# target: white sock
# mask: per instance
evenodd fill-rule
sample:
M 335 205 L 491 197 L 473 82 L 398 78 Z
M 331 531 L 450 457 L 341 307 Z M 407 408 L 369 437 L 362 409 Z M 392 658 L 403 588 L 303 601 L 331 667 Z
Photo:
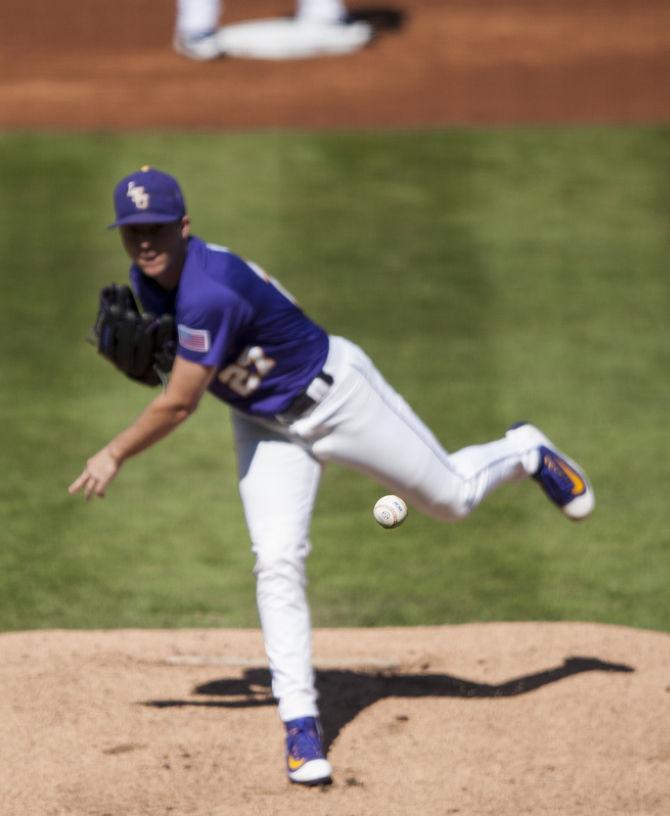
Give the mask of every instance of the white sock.
M 507 436 L 502 439 L 480 445 L 470 446 L 450 455 L 451 463 L 465 479 L 469 480 L 469 489 L 468 504 L 472 507 L 479 505 L 488 495 L 500 485 L 524 479 L 536 472 L 539 465 L 539 452 L 534 441 Z

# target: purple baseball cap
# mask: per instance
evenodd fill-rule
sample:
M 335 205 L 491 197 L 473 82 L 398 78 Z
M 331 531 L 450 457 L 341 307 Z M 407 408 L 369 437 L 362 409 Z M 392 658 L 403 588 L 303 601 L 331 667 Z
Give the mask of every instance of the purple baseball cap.
M 179 185 L 174 177 L 146 165 L 139 170 L 125 177 L 116 185 L 113 196 L 116 219 L 109 229 L 128 224 L 146 224 L 179 221 L 186 213 L 185 202 Z

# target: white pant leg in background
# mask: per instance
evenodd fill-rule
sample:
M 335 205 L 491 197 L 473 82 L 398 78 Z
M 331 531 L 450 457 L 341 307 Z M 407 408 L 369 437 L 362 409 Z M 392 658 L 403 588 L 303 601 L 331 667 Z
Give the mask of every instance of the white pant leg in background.
M 317 716 L 316 696 L 311 656 L 311 628 L 309 607 L 306 596 L 306 577 L 305 560 L 310 550 L 309 529 L 322 466 L 301 446 L 233 411 L 233 426 L 238 459 L 239 487 L 254 554 L 258 610 L 272 677 L 273 694 L 279 700 L 279 716 L 285 721 L 306 716 Z
M 504 438 L 449 454 L 401 396 L 388 384 L 365 353 L 354 344 L 342 338 L 333 337 L 325 370 L 334 377 L 334 385 L 325 399 L 309 415 L 295 423 L 291 429 L 310 445 L 315 456 L 323 462 L 334 461 L 365 473 L 400 495 L 420 511 L 443 521 L 454 521 L 464 518 L 493 490 L 503 484 L 526 478 L 538 465 L 538 455 L 535 447 L 523 448 L 517 439 Z
M 180 34 L 187 35 L 198 34 L 218 28 L 219 20 L 224 4 L 219 0 L 177 0 L 177 12 L 175 30 Z
M 196 34 L 215 29 L 219 27 L 219 23 L 224 7 L 222 0 L 177 0 L 176 24 L 174 29 L 181 34 Z M 346 6 L 343 0 L 295 0 L 295 15 L 298 19 L 321 22 L 337 22 L 346 16 Z
M 341 21 L 346 15 L 347 11 L 345 3 L 341 0 L 296 0 L 296 17 L 300 19 L 314 21 L 331 23 Z

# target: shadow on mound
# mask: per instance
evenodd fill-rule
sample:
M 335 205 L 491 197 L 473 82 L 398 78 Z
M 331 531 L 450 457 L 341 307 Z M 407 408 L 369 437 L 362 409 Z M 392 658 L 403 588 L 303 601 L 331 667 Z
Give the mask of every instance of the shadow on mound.
M 595 671 L 614 672 L 634 672 L 629 665 L 606 662 L 592 657 L 568 657 L 561 666 L 517 678 L 498 684 L 484 684 L 444 674 L 406 674 L 394 671 L 371 672 L 343 669 L 317 670 L 317 686 L 320 696 L 321 717 L 324 735 L 324 747 L 327 751 L 342 729 L 367 707 L 381 700 L 389 698 L 451 697 L 462 698 L 485 698 L 508 697 L 527 693 L 549 684 L 576 674 Z M 270 687 L 270 674 L 266 668 L 251 668 L 245 671 L 242 678 L 226 678 L 212 681 L 196 687 L 193 694 L 229 698 L 224 700 L 155 700 L 142 703 L 147 706 L 161 708 L 192 706 L 233 708 L 274 705 Z

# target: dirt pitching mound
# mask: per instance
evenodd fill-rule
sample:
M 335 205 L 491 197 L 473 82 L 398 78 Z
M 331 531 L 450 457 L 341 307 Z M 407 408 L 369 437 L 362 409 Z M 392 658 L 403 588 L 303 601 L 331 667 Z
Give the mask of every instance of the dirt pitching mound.
M 331 814 L 567 814 L 641 814 L 665 816 L 670 812 L 670 740 L 667 723 L 670 701 L 670 637 L 662 633 L 590 624 L 511 623 L 415 628 L 320 630 L 315 633 L 315 655 L 328 753 L 335 769 L 332 787 L 308 790 L 289 785 L 283 770 L 283 733 L 271 695 L 260 634 L 256 630 L 94 631 L 46 631 L 1 634 L 3 692 L 0 707 L 4 731 L 0 761 L 3 816 L 74 814 L 90 816 L 223 816 L 227 814 L 292 814 L 307 807 L 316 816 Z

